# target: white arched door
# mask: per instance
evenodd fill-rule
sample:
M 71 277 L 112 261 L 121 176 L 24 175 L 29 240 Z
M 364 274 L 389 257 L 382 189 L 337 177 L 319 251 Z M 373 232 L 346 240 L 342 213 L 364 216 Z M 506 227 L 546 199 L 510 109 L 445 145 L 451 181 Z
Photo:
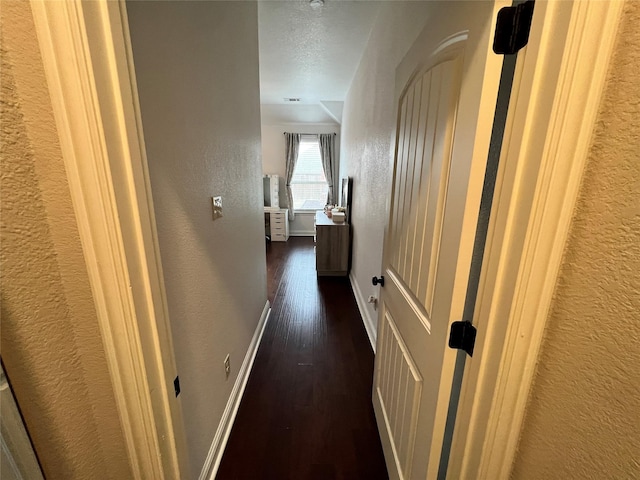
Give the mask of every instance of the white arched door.
M 447 348 L 449 325 L 462 317 L 479 204 L 498 89 L 502 58 L 491 51 L 496 12 L 507 3 L 488 1 L 432 2 L 428 24 L 396 71 L 398 111 L 393 187 L 386 233 L 382 269 L 386 285 L 381 289 L 373 401 L 390 477 L 409 479 L 437 478 L 455 362 L 456 352 Z

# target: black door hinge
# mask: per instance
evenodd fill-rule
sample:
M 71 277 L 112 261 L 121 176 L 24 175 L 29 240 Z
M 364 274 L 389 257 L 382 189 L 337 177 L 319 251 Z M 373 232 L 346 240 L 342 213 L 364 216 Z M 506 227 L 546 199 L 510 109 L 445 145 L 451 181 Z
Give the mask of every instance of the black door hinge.
M 462 321 L 456 321 L 451 324 L 450 335 L 448 344 L 451 349 L 460 349 L 466 352 L 469 356 L 473 355 L 477 330 L 470 322 Z
M 177 397 L 180 393 L 180 387 L 179 376 L 176 376 L 173 383 L 174 385 L 175 396 Z
M 505 7 L 498 11 L 493 48 L 494 53 L 507 55 L 516 53 L 525 46 L 528 42 L 534 7 L 534 0 L 529 0 L 510 7 Z

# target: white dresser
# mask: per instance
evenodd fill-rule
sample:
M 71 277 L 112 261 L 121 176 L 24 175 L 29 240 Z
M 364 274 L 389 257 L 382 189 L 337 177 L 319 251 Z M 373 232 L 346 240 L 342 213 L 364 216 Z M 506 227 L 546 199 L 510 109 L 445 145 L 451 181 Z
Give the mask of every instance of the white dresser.
M 267 233 L 270 237 L 272 241 L 287 241 L 289 237 L 288 209 L 283 209 L 265 208 L 265 215 L 268 215 L 268 226 Z

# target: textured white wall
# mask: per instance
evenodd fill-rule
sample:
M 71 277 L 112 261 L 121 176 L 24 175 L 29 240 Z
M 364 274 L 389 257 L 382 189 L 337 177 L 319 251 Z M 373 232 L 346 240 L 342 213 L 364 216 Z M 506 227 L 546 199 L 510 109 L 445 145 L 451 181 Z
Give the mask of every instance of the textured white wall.
M 144 130 L 176 358 L 182 389 L 181 395 L 192 476 L 201 470 L 238 372 L 267 299 L 260 141 L 257 6 L 255 2 L 217 2 L 162 1 L 127 3 Z M 212 222 L 210 200 L 213 195 L 222 195 L 224 217 Z M 231 377 L 226 381 L 223 362 L 227 352 L 231 355 Z
M 623 479 L 640 478 L 640 274 L 640 68 L 640 3 L 629 1 L 626 6 L 603 98 L 580 194 L 549 317 L 517 455 L 511 479 Z
M 53 480 L 128 479 L 132 475 L 122 433 L 74 213 L 29 2 L 3 2 L 0 10 L 1 32 L 0 158 L 1 168 L 2 213 L 0 217 L 0 287 L 2 298 L 2 327 L 1 344 L 2 358 L 46 477 Z
M 286 172 L 285 157 L 285 144 L 283 132 L 287 131 L 291 131 L 292 128 L 297 130 L 298 127 L 273 125 L 265 125 L 263 124 L 261 128 L 262 142 L 261 148 L 262 152 L 262 172 L 265 174 L 276 174 L 284 178 Z
M 396 117 L 395 92 L 395 69 L 424 26 L 426 19 L 427 2 L 397 2 L 384 2 L 381 7 L 364 54 L 354 78 L 344 105 L 342 132 L 340 177 L 353 176 L 352 213 L 353 236 L 352 265 L 352 276 L 355 281 L 355 291 L 359 290 L 365 298 L 371 294 L 378 296 L 378 287 L 372 287 L 371 278 L 380 274 L 385 225 L 390 197 L 394 138 Z M 372 305 L 364 302 L 366 320 L 375 327 L 377 323 L 377 314 Z

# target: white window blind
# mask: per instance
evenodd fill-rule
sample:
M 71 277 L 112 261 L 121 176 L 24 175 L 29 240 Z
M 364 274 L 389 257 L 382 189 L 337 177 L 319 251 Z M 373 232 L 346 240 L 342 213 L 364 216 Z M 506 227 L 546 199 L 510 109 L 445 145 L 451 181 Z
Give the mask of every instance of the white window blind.
M 302 137 L 300 144 L 298 157 L 291 182 L 294 210 L 319 210 L 323 208 L 326 203 L 328 191 L 328 187 L 324 173 L 320 153 L 319 142 L 316 137 Z

